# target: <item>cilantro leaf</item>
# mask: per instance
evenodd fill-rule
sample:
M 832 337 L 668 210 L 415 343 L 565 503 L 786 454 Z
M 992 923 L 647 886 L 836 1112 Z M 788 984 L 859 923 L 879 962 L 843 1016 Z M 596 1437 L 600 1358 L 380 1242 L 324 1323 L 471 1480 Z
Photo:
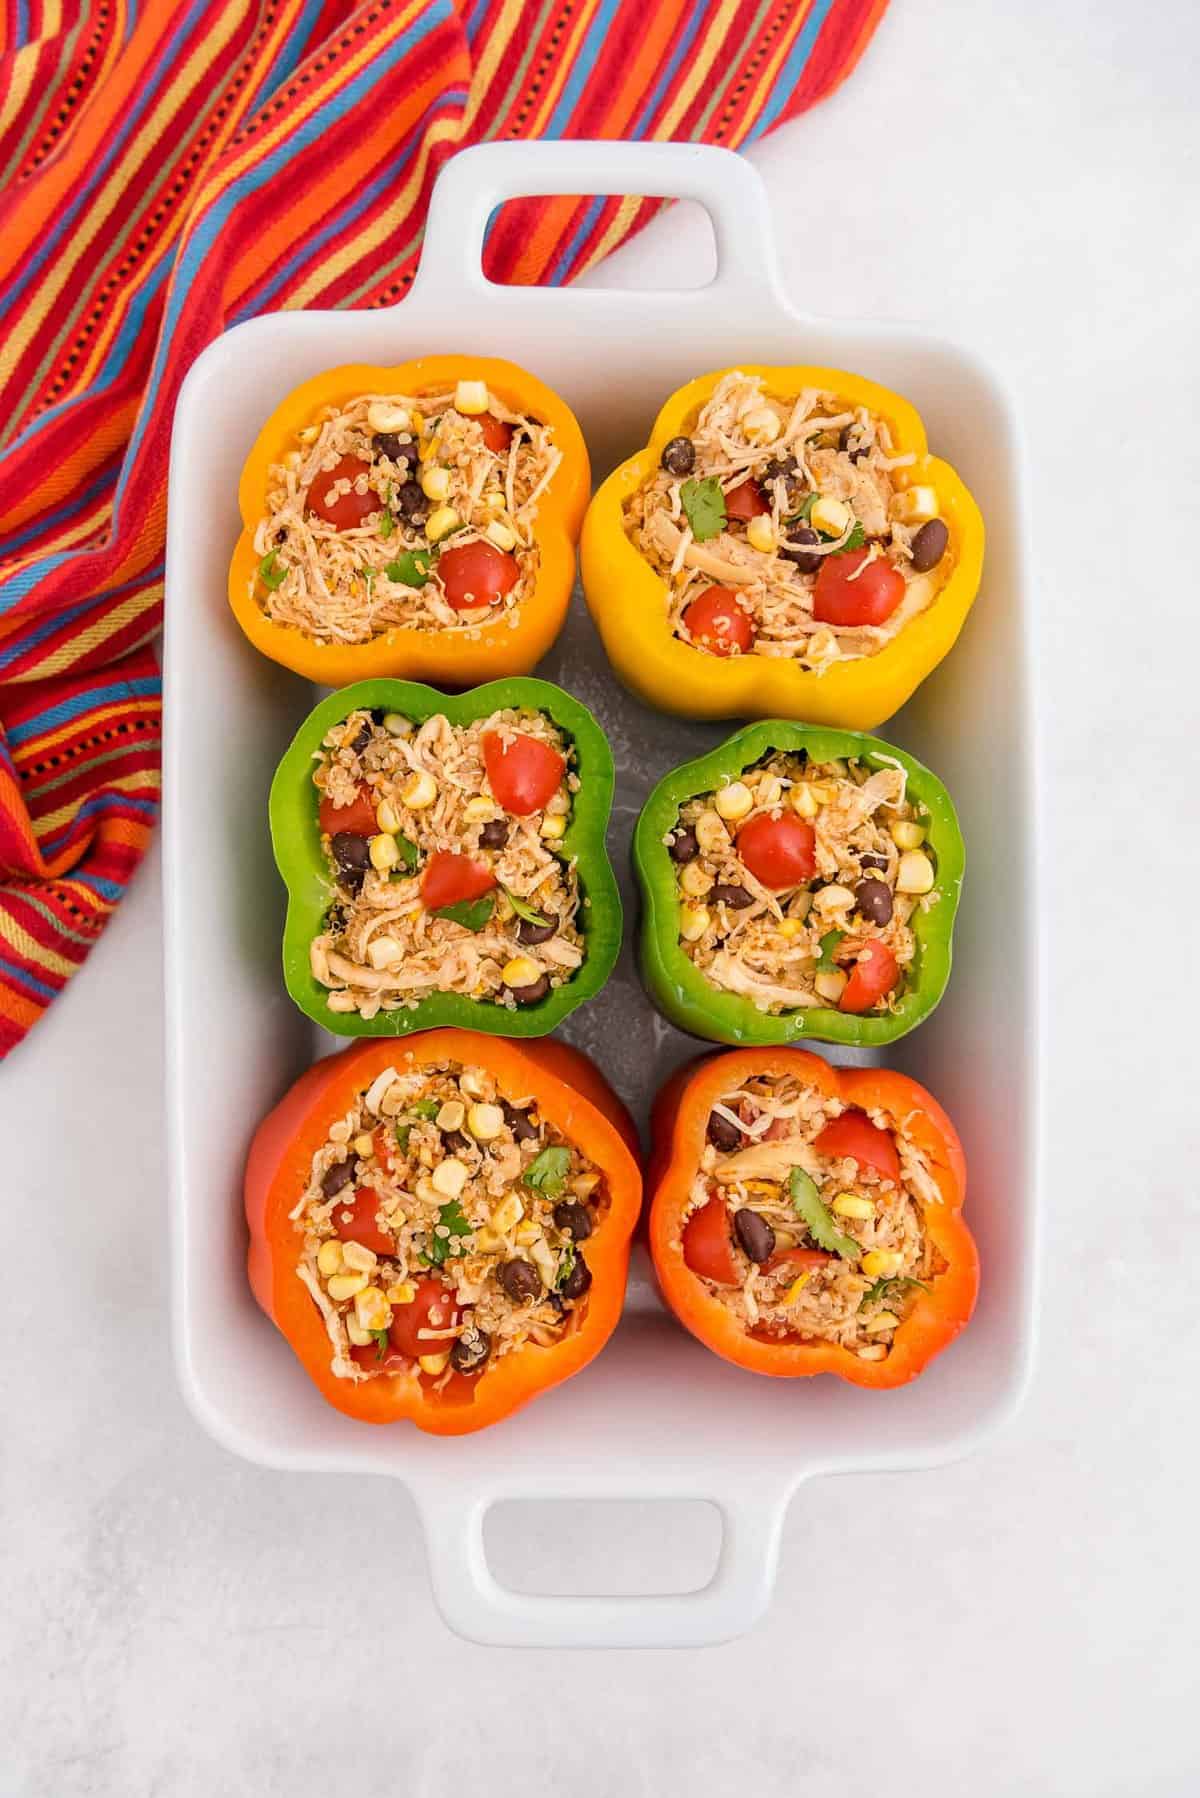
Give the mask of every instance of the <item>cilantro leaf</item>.
M 394 1134 L 397 1145 L 402 1153 L 407 1151 L 412 1128 L 411 1124 L 397 1124 L 394 1128 Z
M 457 1240 L 472 1234 L 474 1227 L 465 1216 L 458 1200 L 454 1198 L 439 1208 L 438 1224 L 430 1235 L 427 1248 L 420 1258 L 425 1265 L 441 1267 L 449 1257 L 462 1253 L 457 1244 Z M 448 1233 L 444 1236 L 437 1232 L 444 1227 Z
M 724 495 L 719 481 L 714 476 L 699 480 L 692 478 L 685 481 L 681 489 L 681 503 L 696 542 L 702 542 L 718 535 L 725 527 L 727 514 Z
M 549 1196 L 555 1196 L 562 1191 L 570 1164 L 570 1151 L 566 1146 L 552 1145 L 543 1149 L 534 1159 L 524 1173 L 523 1180 L 526 1185 Z
M 576 1260 L 576 1252 L 573 1242 L 569 1241 L 564 1248 L 555 1282 L 556 1289 L 560 1289 L 564 1286 L 572 1271 Z
M 874 1282 L 861 1296 L 859 1309 L 875 1301 L 886 1301 L 892 1291 L 899 1293 L 908 1288 L 915 1287 L 925 1291 L 929 1290 L 927 1283 L 908 1276 L 886 1276 Z
M 271 591 L 277 590 L 286 578 L 288 571 L 287 567 L 278 561 L 275 553 L 272 549 L 260 562 L 258 572 L 263 584 Z
M 382 1361 L 389 1345 L 389 1333 L 387 1328 L 369 1331 L 376 1344 L 376 1359 Z
M 862 1247 L 852 1238 L 837 1229 L 833 1215 L 821 1199 L 816 1184 L 808 1173 L 800 1168 L 793 1168 L 789 1178 L 789 1192 L 794 1209 L 819 1248 L 849 1260 L 859 1259 Z
M 840 547 L 837 553 L 842 554 L 863 547 L 866 541 L 866 536 L 864 528 L 860 521 L 856 520 L 849 537 Z
M 431 1098 L 418 1101 L 409 1107 L 414 1116 L 428 1120 L 436 1118 L 440 1108 L 440 1103 L 436 1099 Z
M 384 572 L 390 580 L 419 590 L 427 583 L 432 557 L 428 551 L 405 551 L 386 566 Z
M 490 893 L 473 900 L 465 900 L 434 909 L 432 915 L 457 923 L 473 933 L 482 930 L 490 920 L 494 907 L 494 898 Z
M 367 591 L 369 597 L 372 594 L 373 584 L 377 571 L 371 568 L 364 566 L 359 571 Z
M 381 513 L 378 529 L 378 535 L 386 541 L 394 534 L 395 522 L 390 507 L 385 506 Z
M 819 495 L 815 489 L 806 495 L 797 510 L 787 518 L 786 523 L 790 525 L 807 521 Z
M 525 900 L 515 894 L 501 883 L 501 889 L 505 894 L 517 917 L 534 925 L 545 925 L 550 921 L 540 914 Z
M 419 852 L 416 844 L 398 831 L 394 837 L 400 857 L 400 861 L 404 872 L 412 872 L 417 867 L 419 859 Z
M 819 940 L 819 958 L 816 965 L 817 973 L 829 973 L 837 971 L 837 965 L 835 959 L 836 952 L 846 933 L 838 928 L 825 933 Z

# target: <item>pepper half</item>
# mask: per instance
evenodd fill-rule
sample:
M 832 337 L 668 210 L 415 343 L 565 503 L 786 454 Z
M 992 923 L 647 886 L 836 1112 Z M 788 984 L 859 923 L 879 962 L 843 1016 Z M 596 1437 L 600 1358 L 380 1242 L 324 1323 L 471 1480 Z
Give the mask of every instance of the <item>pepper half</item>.
M 659 1093 L 652 1112 L 653 1151 L 648 1173 L 650 1250 L 663 1299 L 681 1323 L 709 1349 L 741 1368 L 776 1377 L 793 1378 L 828 1372 L 860 1387 L 893 1388 L 911 1381 L 961 1332 L 972 1313 L 979 1288 L 977 1245 L 961 1217 L 966 1181 L 966 1159 L 952 1122 L 937 1101 L 918 1083 L 895 1071 L 878 1068 L 834 1068 L 812 1052 L 784 1048 L 735 1051 L 706 1055 L 679 1070 Z M 714 1295 L 684 1261 L 681 1226 L 704 1146 L 712 1105 L 725 1093 L 755 1075 L 792 1076 L 871 1115 L 893 1131 L 900 1128 L 923 1155 L 942 1202 L 923 1207 L 924 1230 L 946 1265 L 917 1295 L 909 1313 L 899 1325 L 886 1359 L 862 1360 L 850 1349 L 827 1341 L 765 1340 L 748 1334 L 737 1317 Z
M 943 996 L 951 968 L 953 926 L 964 874 L 965 847 L 952 800 L 936 776 L 908 753 L 871 735 L 773 720 L 746 726 L 708 754 L 666 773 L 651 793 L 634 828 L 633 859 L 643 897 L 639 957 L 644 985 L 659 1010 L 680 1028 L 706 1040 L 734 1044 L 786 1043 L 806 1038 L 855 1046 L 874 1046 L 896 1041 L 930 1014 Z M 927 814 L 927 837 L 936 859 L 938 898 L 928 909 L 917 908 L 911 922 L 918 947 L 903 996 L 892 1010 L 876 1014 L 851 1014 L 830 1006 L 813 1006 L 776 1014 L 764 1013 L 749 998 L 716 989 L 680 948 L 676 869 L 664 841 L 686 800 L 728 784 L 772 751 L 805 751 L 813 763 L 848 757 L 902 765 L 907 774 L 907 793 Z
M 826 389 L 886 420 L 896 455 L 913 454 L 916 462 L 895 474 L 898 484 L 933 486 L 950 536 L 946 556 L 951 570 L 932 603 L 874 655 L 835 663 L 823 673 L 804 670 L 786 658 L 747 654 L 718 658 L 679 639 L 668 628 L 668 584 L 628 539 L 624 509 L 635 492 L 655 475 L 664 445 L 687 432 L 727 369 L 699 377 L 673 393 L 659 412 L 648 445 L 613 471 L 594 496 L 585 519 L 581 543 L 581 567 L 586 600 L 613 667 L 625 684 L 650 705 L 685 716 L 703 718 L 774 715 L 857 729 L 873 729 L 893 715 L 953 646 L 978 591 L 985 531 L 976 502 L 953 468 L 929 454 L 924 426 L 918 412 L 900 396 L 859 376 L 823 367 L 742 365 L 742 373 L 760 377 L 773 394 L 789 398 L 808 388 Z
M 404 1044 L 361 1044 L 319 1062 L 305 1073 L 257 1128 L 247 1162 L 244 1195 L 250 1238 L 248 1272 L 255 1299 L 287 1340 L 323 1397 L 348 1416 L 379 1425 L 408 1420 L 429 1434 L 462 1435 L 494 1424 L 586 1366 L 604 1346 L 620 1318 L 633 1230 L 639 1214 L 642 1187 L 632 1122 L 607 1083 L 585 1056 L 561 1043 L 521 1045 L 468 1031 L 440 1029 L 418 1035 Z M 290 1214 L 309 1182 L 314 1154 L 326 1140 L 330 1124 L 344 1115 L 378 1075 L 391 1066 L 399 1074 L 448 1060 L 487 1068 L 509 1100 L 533 1097 L 541 1114 L 588 1157 L 605 1177 L 608 1209 L 588 1239 L 587 1256 L 592 1282 L 580 1326 L 554 1346 L 529 1345 L 506 1354 L 475 1379 L 457 1374 L 438 1392 L 422 1382 L 415 1369 L 353 1382 L 332 1373 L 329 1339 L 315 1303 L 297 1275 L 297 1234 Z
M 239 484 L 239 506 L 243 527 L 229 567 L 229 602 L 244 633 L 262 653 L 316 683 L 335 687 L 375 675 L 434 681 L 461 688 L 484 679 L 529 673 L 554 642 L 564 621 L 575 577 L 575 547 L 590 490 L 589 458 L 578 422 L 563 401 L 534 375 L 507 360 L 444 354 L 389 367 L 351 364 L 326 371 L 292 390 L 263 426 L 246 461 Z M 295 628 L 272 622 L 259 603 L 254 532 L 266 509 L 267 475 L 322 406 L 345 404 L 367 392 L 417 393 L 457 383 L 459 379 L 481 380 L 509 406 L 551 425 L 563 459 L 539 504 L 536 529 L 540 560 L 535 586 L 515 617 L 508 613 L 471 631 L 394 628 L 362 645 L 321 644 Z
M 307 716 L 277 768 L 270 793 L 270 824 L 275 860 L 289 893 L 282 951 L 285 981 L 290 996 L 304 1013 L 337 1036 L 402 1035 L 444 1024 L 512 1037 L 538 1037 L 556 1028 L 575 1008 L 601 990 L 615 963 L 622 939 L 622 906 L 605 844 L 614 785 L 614 766 L 607 739 L 588 709 L 556 685 L 531 677 L 514 677 L 450 696 L 422 684 L 382 679 L 360 682 L 325 699 Z M 543 999 L 516 1010 L 456 993 L 434 993 L 410 1008 L 381 1011 L 372 1018 L 330 1010 L 328 990 L 313 977 L 308 956 L 331 900 L 332 885 L 320 838 L 317 790 L 312 782 L 313 760 L 330 728 L 357 709 L 399 713 L 418 722 L 440 712 L 453 724 L 468 724 L 503 707 L 525 707 L 543 711 L 572 743 L 580 787 L 561 846 L 565 857 L 575 862 L 584 901 L 578 916 L 585 949 L 582 965 Z

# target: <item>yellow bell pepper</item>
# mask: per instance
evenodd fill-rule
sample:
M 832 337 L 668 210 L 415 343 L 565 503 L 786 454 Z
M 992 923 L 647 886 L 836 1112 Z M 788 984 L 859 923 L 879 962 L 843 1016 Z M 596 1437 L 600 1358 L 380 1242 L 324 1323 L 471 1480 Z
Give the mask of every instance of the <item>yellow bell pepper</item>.
M 897 487 L 933 487 L 949 534 L 948 547 L 933 576 L 940 583 L 932 603 L 874 655 L 835 663 L 819 674 L 787 660 L 753 653 L 721 659 L 687 644 L 668 628 L 668 582 L 648 563 L 626 534 L 625 507 L 640 487 L 654 478 L 666 442 L 693 429 L 698 413 L 728 369 L 701 376 L 675 392 L 660 410 L 648 445 L 617 468 L 597 491 L 585 519 L 581 544 L 581 567 L 586 599 L 615 672 L 647 703 L 690 718 L 783 717 L 856 730 L 873 730 L 893 715 L 953 646 L 979 587 L 985 528 L 975 500 L 951 466 L 929 454 L 922 420 L 910 403 L 881 386 L 844 371 L 820 367 L 742 365 L 742 372 L 759 376 L 772 396 L 787 399 L 810 387 L 826 391 L 887 421 L 896 455 L 914 453 L 916 462 L 892 474 Z
M 494 679 L 529 673 L 554 642 L 565 618 L 575 575 L 575 545 L 590 489 L 589 459 L 578 421 L 560 397 L 529 372 L 508 361 L 471 355 L 438 355 L 395 366 L 345 365 L 322 373 L 293 390 L 264 424 L 245 464 L 239 486 L 239 505 L 243 527 L 231 560 L 228 591 L 231 607 L 245 635 L 267 656 L 318 684 L 338 688 L 363 678 L 391 676 L 461 688 Z M 471 631 L 393 628 L 360 645 L 321 644 L 297 629 L 273 622 L 263 609 L 253 533 L 266 510 L 267 470 L 295 446 L 296 436 L 323 406 L 346 404 L 364 393 L 421 393 L 454 387 L 460 379 L 480 380 L 514 411 L 528 414 L 551 426 L 563 459 L 539 503 L 536 526 L 539 561 L 535 585 L 514 616 L 508 611 Z

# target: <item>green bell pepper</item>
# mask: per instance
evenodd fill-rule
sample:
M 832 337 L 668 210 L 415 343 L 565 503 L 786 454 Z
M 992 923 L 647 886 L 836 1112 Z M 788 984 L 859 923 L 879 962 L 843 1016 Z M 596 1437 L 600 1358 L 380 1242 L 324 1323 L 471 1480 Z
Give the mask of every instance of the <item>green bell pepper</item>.
M 806 1038 L 855 1046 L 872 1046 L 894 1042 L 930 1014 L 942 997 L 950 972 L 952 930 L 964 873 L 965 849 L 953 804 L 941 781 L 913 757 L 878 738 L 858 732 L 768 720 L 745 727 L 708 754 L 671 770 L 655 787 L 638 818 L 632 854 L 643 899 L 639 956 L 644 985 L 659 1010 L 681 1029 L 709 1041 L 766 1046 Z M 733 782 L 770 752 L 796 752 L 802 748 L 814 764 L 848 757 L 879 766 L 898 761 L 907 772 L 907 796 L 922 808 L 937 873 L 936 902 L 915 912 L 910 923 L 918 945 L 897 1005 L 885 1012 L 852 1014 L 824 1004 L 772 1014 L 760 1010 L 750 998 L 716 988 L 686 955 L 679 941 L 678 871 L 663 840 L 677 825 L 680 809 L 688 800 Z
M 340 1036 L 402 1035 L 439 1026 L 458 1026 L 515 1038 L 543 1036 L 602 988 L 614 965 L 622 940 L 622 907 L 605 842 L 614 786 L 614 766 L 608 742 L 589 710 L 559 687 L 533 677 L 510 677 L 450 697 L 425 684 L 385 678 L 368 679 L 334 692 L 311 711 L 278 766 L 270 792 L 270 826 L 275 859 L 288 893 L 282 964 L 288 993 L 301 1010 L 326 1029 Z M 454 724 L 468 724 L 506 706 L 543 710 L 574 748 L 573 769 L 581 783 L 561 846 L 564 857 L 575 860 L 583 899 L 578 918 L 586 955 L 578 971 L 536 1003 L 516 1009 L 459 994 L 438 992 L 412 1006 L 379 1011 L 372 1019 L 328 1009 L 328 990 L 313 977 L 309 959 L 311 942 L 321 933 L 334 890 L 319 834 L 319 795 L 312 779 L 314 760 L 329 729 L 357 709 L 398 713 L 419 722 L 441 712 Z

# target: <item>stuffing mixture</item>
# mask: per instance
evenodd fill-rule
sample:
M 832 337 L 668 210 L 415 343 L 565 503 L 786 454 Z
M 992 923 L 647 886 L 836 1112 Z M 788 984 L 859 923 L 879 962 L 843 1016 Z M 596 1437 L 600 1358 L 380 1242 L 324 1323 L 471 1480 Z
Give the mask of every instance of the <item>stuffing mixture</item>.
M 550 719 L 539 711 L 505 708 L 466 726 L 437 713 L 418 725 L 403 716 L 357 710 L 327 733 L 312 776 L 320 797 L 319 828 L 335 893 L 321 934 L 311 943 L 310 964 L 315 979 L 329 989 L 329 1010 L 372 1018 L 381 1008 L 412 1007 L 433 993 L 457 993 L 514 1008 L 539 1002 L 580 967 L 586 953 L 578 916 L 583 900 L 574 863 L 561 848 L 581 781 L 571 769 L 572 746 Z
M 930 604 L 950 571 L 949 534 L 933 487 L 906 483 L 915 456 L 895 454 L 886 421 L 830 393 L 807 389 L 791 400 L 769 395 L 760 378 L 735 372 L 722 378 L 688 434 L 667 442 L 655 478 L 632 497 L 625 521 L 633 544 L 669 582 L 669 620 L 673 634 L 709 654 L 786 657 L 819 674 L 840 661 L 874 654 Z
M 539 501 L 562 459 L 549 426 L 511 410 L 481 382 L 464 380 L 452 391 L 419 395 L 365 395 L 344 406 L 325 406 L 268 476 L 267 512 L 255 531 L 256 595 L 268 617 L 321 643 L 361 644 L 394 627 L 472 630 L 506 613 L 515 624 L 519 608 L 535 583 L 539 559 L 534 527 Z
M 591 1284 L 585 1246 L 608 1204 L 600 1173 L 526 1099 L 506 1100 L 488 1070 L 450 1062 L 401 1075 L 386 1068 L 344 1117 L 334 1122 L 313 1159 L 309 1184 L 292 1213 L 299 1244 L 297 1273 L 320 1310 L 332 1347 L 332 1372 L 352 1382 L 407 1371 L 440 1387 L 455 1375 L 479 1376 L 495 1359 L 531 1344 L 549 1347 L 575 1328 Z
M 866 1360 L 884 1360 L 918 1295 L 946 1266 L 924 1230 L 924 1208 L 942 1201 L 924 1157 L 890 1118 L 869 1115 L 816 1092 L 793 1077 L 756 1076 L 723 1097 L 712 1109 L 705 1147 L 682 1226 L 682 1249 L 686 1263 L 753 1336 L 765 1341 L 834 1342 Z
M 751 999 L 760 1010 L 771 1013 L 824 1005 L 854 1013 L 895 1008 L 902 996 L 916 947 L 911 921 L 918 907 L 937 898 L 935 865 L 916 806 L 907 797 L 905 768 L 882 758 L 812 763 L 802 751 L 772 753 L 723 788 L 687 801 L 665 843 L 677 869 L 680 947 L 713 986 Z

